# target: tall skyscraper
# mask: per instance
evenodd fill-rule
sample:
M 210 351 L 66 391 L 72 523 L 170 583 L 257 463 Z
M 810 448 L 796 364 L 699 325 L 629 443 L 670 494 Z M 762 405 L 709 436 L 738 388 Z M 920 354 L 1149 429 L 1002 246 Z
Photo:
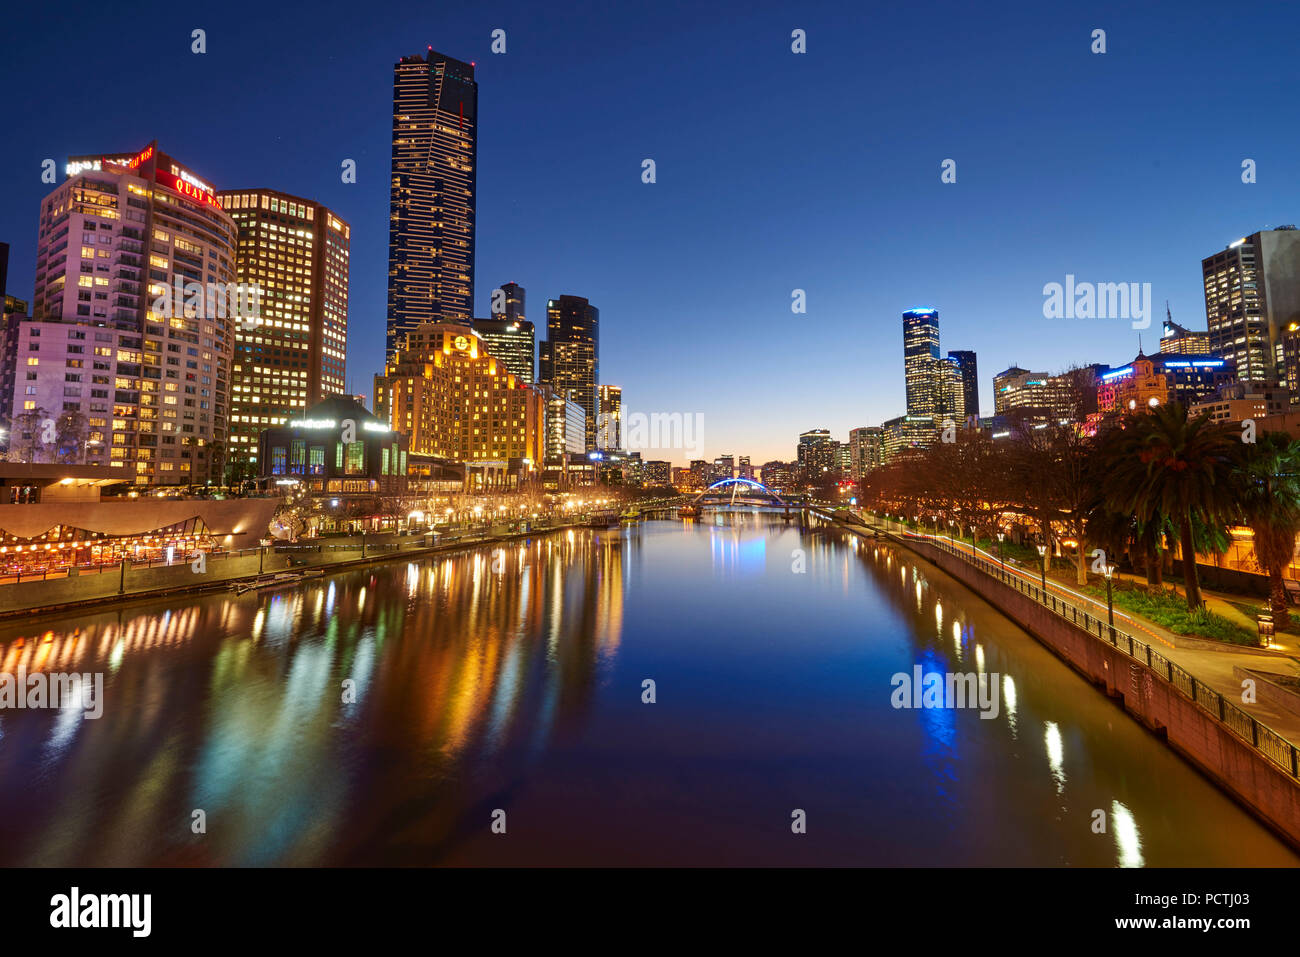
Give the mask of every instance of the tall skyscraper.
M 13 415 L 16 447 L 31 450 L 34 460 L 96 463 L 121 469 L 123 482 L 181 485 L 219 480 L 228 427 L 229 387 L 237 316 L 226 309 L 226 298 L 234 288 L 236 228 L 209 184 L 152 144 L 137 153 L 77 157 L 68 160 L 67 179 L 41 202 L 32 320 L 19 323 L 15 357 L 23 378 L 14 384 Z M 45 415 L 56 423 L 55 448 L 40 448 L 38 422 Z
M 946 354 L 948 359 L 956 364 L 960 381 L 959 385 L 962 395 L 963 415 L 968 416 L 978 416 L 980 410 L 978 381 L 977 358 L 976 353 L 972 351 L 950 351 Z
M 427 54 L 401 57 L 394 70 L 387 333 L 387 353 L 390 358 L 402 345 L 402 337 L 421 323 L 431 321 L 469 322 L 473 314 L 477 151 L 477 89 L 473 66 L 431 50 Z
M 236 329 L 232 379 L 229 452 L 233 459 L 256 462 L 260 434 L 264 429 L 283 424 L 331 395 L 344 393 L 349 276 L 350 226 L 316 202 L 268 189 L 220 191 L 217 199 L 237 225 L 236 277 L 241 283 L 256 284 L 261 288 L 261 317 Z
M 1226 249 L 1202 260 L 1207 321 L 1212 355 L 1234 360 L 1239 381 L 1273 383 L 1286 380 L 1284 340 L 1289 324 L 1300 321 L 1300 232 L 1292 225 L 1256 233 L 1232 243 Z
M 622 446 L 622 391 L 620 386 L 601 384 L 598 388 L 598 414 L 597 447 L 602 450 L 620 450 Z
M 598 408 L 597 386 L 599 382 L 599 310 L 582 297 L 563 295 L 557 300 L 549 300 L 547 311 L 547 340 L 540 344 L 541 380 L 559 394 L 571 393 L 571 398 L 581 406 L 586 414 L 586 452 L 596 449 L 596 428 Z
M 939 344 L 940 340 L 937 310 L 924 308 L 908 310 L 902 314 L 907 415 L 934 415 L 940 412 L 939 391 Z
M 522 321 L 526 320 L 525 300 L 526 292 L 524 288 L 516 283 L 510 282 L 500 287 L 504 295 L 504 307 L 502 315 L 498 316 L 494 314 L 494 318 L 502 318 L 513 321 Z

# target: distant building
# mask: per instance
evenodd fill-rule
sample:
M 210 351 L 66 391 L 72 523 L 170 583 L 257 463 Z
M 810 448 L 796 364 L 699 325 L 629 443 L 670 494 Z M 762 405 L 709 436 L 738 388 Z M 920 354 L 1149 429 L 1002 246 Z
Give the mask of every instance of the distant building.
M 1150 358 L 1140 355 L 1131 364 L 1102 375 L 1098 391 L 1098 413 L 1102 415 L 1133 412 L 1164 404 L 1169 401 L 1169 390 L 1166 377 L 1156 371 L 1154 363 Z
M 1176 323 L 1168 316 L 1164 324 L 1158 352 L 1182 355 L 1211 355 L 1209 332 L 1194 332 Z
M 652 460 L 642 462 L 642 472 L 641 476 L 642 484 L 647 487 L 665 487 L 672 484 L 671 463 L 666 461 Z
M 813 481 L 838 474 L 839 470 L 839 458 L 838 443 L 830 437 L 829 431 L 824 429 L 812 429 L 800 434 L 797 449 L 797 459 L 806 481 Z
M 523 382 L 531 385 L 536 382 L 535 367 L 535 331 L 533 323 L 524 320 L 491 318 L 493 319 L 473 319 L 472 328 L 484 342 L 487 352 L 502 361 L 507 370 Z
M 622 448 L 623 437 L 622 432 L 622 391 L 620 386 L 601 384 L 598 388 L 598 405 L 596 447 L 602 450 L 618 450 Z
M 1294 225 L 1256 232 L 1232 243 L 1225 249 L 1202 260 L 1208 334 L 1212 354 L 1233 360 L 1239 381 L 1277 383 L 1285 380 L 1284 336 L 1291 323 L 1300 324 L 1300 233 Z
M 548 301 L 547 316 L 547 340 L 540 344 L 540 379 L 559 394 L 570 393 L 586 414 L 586 451 L 595 450 L 598 406 L 599 362 L 599 310 L 582 297 L 563 295 L 557 299 Z
M 962 417 L 978 416 L 980 410 L 977 359 L 976 353 L 972 351 L 949 351 L 946 358 L 956 363 L 962 396 Z
M 1234 382 L 1223 385 L 1214 393 L 1191 405 L 1188 411 L 1191 417 L 1207 414 L 1214 423 L 1239 423 L 1247 419 L 1255 420 L 1257 424 L 1267 416 L 1282 416 L 1290 409 L 1290 397 L 1287 389 L 1256 384 Z
M 545 431 L 545 456 L 547 464 L 562 463 L 568 455 L 582 456 L 586 452 L 586 410 L 574 400 L 571 393 L 562 395 L 549 390 L 546 400 Z
M 932 445 L 938 436 L 938 423 L 935 416 L 916 416 L 906 415 L 888 420 L 881 425 L 882 463 L 887 463 L 908 449 L 924 448 Z
M 861 479 L 869 472 L 882 464 L 883 454 L 883 430 L 879 427 L 859 427 L 850 431 L 848 447 L 850 451 L 850 464 L 848 474 L 855 479 Z

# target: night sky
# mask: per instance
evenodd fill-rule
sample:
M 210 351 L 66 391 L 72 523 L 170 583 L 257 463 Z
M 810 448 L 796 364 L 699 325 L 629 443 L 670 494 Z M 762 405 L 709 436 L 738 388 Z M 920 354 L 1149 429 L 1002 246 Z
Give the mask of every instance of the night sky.
M 615 3 L 588 3 L 413 4 L 399 12 L 384 4 L 157 3 L 24 5 L 6 10 L 0 240 L 11 243 L 10 294 L 31 297 L 42 159 L 79 154 L 136 150 L 152 140 L 219 189 L 268 186 L 325 203 L 353 224 L 349 372 L 351 390 L 368 394 L 383 361 L 392 67 L 398 57 L 433 48 L 476 64 L 480 103 L 476 314 L 486 315 L 492 287 L 514 280 L 528 289 L 528 317 L 544 329 L 547 297 L 585 295 L 601 310 L 602 381 L 623 385 L 629 411 L 703 413 L 705 457 L 727 452 L 790 459 L 800 430 L 828 427 L 837 438 L 904 412 L 900 312 L 918 305 L 940 310 L 942 348 L 977 351 L 983 412 L 992 413 L 991 375 L 1012 364 L 1054 373 L 1073 363 L 1128 361 L 1139 340 L 1127 321 L 1043 319 L 1043 284 L 1066 280 L 1151 283 L 1156 312 L 1141 342 L 1154 352 L 1167 298 L 1177 322 L 1204 329 L 1199 259 L 1260 228 L 1296 222 L 1300 150 L 1295 53 L 1300 10 L 1294 3 L 1025 4 Z M 207 30 L 207 54 L 190 53 L 192 29 Z M 506 29 L 507 54 L 490 54 L 491 31 Z M 807 314 L 791 313 L 791 290 L 807 290 Z M 1241 183 L 1242 159 L 1257 161 L 1258 183 Z M 357 160 L 358 183 L 341 183 L 340 163 Z M 792 29 L 807 31 L 807 54 L 791 53 Z M 1107 53 L 1090 53 L 1092 29 L 1106 30 Z M 940 183 L 940 164 L 956 159 L 957 183 Z M 655 159 L 658 183 L 642 184 L 641 161 Z

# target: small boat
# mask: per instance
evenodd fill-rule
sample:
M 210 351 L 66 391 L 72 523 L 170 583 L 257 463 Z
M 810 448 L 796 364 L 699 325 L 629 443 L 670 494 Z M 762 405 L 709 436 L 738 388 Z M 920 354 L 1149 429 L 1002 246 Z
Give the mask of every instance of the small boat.
M 678 510 L 678 516 L 684 518 L 698 518 L 702 514 L 702 510 L 700 506 L 693 504 L 682 505 Z
M 585 524 L 589 527 L 598 528 L 605 528 L 617 525 L 619 520 L 618 512 L 613 509 L 604 509 L 591 512 L 588 516 Z
M 248 592 L 268 588 L 280 587 L 298 583 L 306 579 L 320 577 L 323 573 L 323 569 L 308 569 L 302 571 L 277 573 L 270 575 L 262 575 L 254 579 L 231 583 L 231 587 L 237 595 L 242 595 Z
M 639 510 L 635 507 L 628 507 L 619 517 L 620 522 L 624 524 L 633 524 L 639 522 L 641 518 Z

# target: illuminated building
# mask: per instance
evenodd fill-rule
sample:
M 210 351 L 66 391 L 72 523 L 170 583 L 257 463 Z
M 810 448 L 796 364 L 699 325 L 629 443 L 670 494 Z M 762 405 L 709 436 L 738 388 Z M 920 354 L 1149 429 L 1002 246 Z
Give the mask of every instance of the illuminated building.
M 563 395 L 548 389 L 546 395 L 545 430 L 545 457 L 548 464 L 561 464 L 570 456 L 581 456 L 585 454 L 586 412 L 570 395 Z
M 598 407 L 596 445 L 599 450 L 617 450 L 622 448 L 622 392 L 620 386 L 602 384 L 598 386 Z
M 433 321 L 469 322 L 473 314 L 477 152 L 477 85 L 474 78 L 474 66 L 436 52 L 429 48 L 427 54 L 402 57 L 394 67 L 392 146 L 390 197 L 387 357 L 391 358 L 402 345 L 403 337 L 422 323 Z
M 1224 250 L 1202 260 L 1202 264 L 1210 353 L 1233 361 L 1240 381 L 1276 383 L 1285 379 L 1284 336 L 1289 324 L 1300 321 L 1300 233 L 1293 225 L 1264 230 L 1235 241 Z
M 641 470 L 641 482 L 646 487 L 663 487 L 670 486 L 672 482 L 672 470 L 670 462 L 658 460 L 650 460 L 642 463 Z
M 797 492 L 799 485 L 798 475 L 799 467 L 796 463 L 789 463 L 778 461 L 770 461 L 762 465 L 760 472 L 761 482 L 775 492 L 789 494 Z
M 1264 417 L 1285 415 L 1289 407 L 1289 394 L 1285 389 L 1254 384 L 1233 382 L 1224 384 L 1212 394 L 1189 406 L 1189 418 L 1207 414 L 1213 422 L 1239 423 L 1247 419 L 1262 421 Z
M 365 406 L 348 396 L 334 395 L 302 411 L 300 416 L 261 432 L 258 459 L 260 474 L 268 484 L 303 483 L 315 499 L 337 497 L 343 500 L 383 495 L 400 495 L 407 491 L 407 439 L 368 411 Z
M 956 366 L 962 399 L 960 416 L 979 416 L 979 394 L 977 354 L 972 351 L 949 351 L 946 358 Z
M 1151 361 L 1154 374 L 1164 375 L 1169 393 L 1169 401 L 1176 402 L 1188 407 L 1205 397 L 1214 394 L 1217 389 L 1236 381 L 1235 370 L 1231 360 L 1202 354 L 1162 353 L 1148 357 L 1140 354 L 1137 358 L 1145 358 Z
M 966 413 L 967 376 L 975 374 L 973 353 L 954 352 L 941 358 L 938 313 L 935 309 L 919 308 L 903 312 L 904 363 L 907 415 L 912 416 L 938 415 L 959 419 Z M 963 356 L 969 356 L 969 372 L 965 370 Z
M 328 396 L 344 392 L 348 298 L 350 226 L 318 203 L 268 189 L 219 191 L 216 197 L 237 225 L 236 279 L 261 287 L 261 316 L 236 330 L 232 377 L 229 450 L 230 458 L 256 462 L 260 431 L 287 421 Z
M 797 449 L 797 460 L 807 481 L 814 481 L 821 477 L 839 473 L 839 444 L 831 438 L 828 430 L 820 429 L 813 429 L 800 434 Z
M 1098 413 L 1102 415 L 1140 411 L 1145 408 L 1164 404 L 1169 401 L 1169 391 L 1165 375 L 1157 372 L 1151 359 L 1140 354 L 1130 365 L 1102 374 L 1098 390 Z
M 16 346 L 17 371 L 12 406 L 14 437 L 38 461 L 80 462 L 117 469 L 122 481 L 143 484 L 186 484 L 219 481 L 228 427 L 229 386 L 237 311 L 227 309 L 227 298 L 243 293 L 235 284 L 235 225 L 218 203 L 212 186 L 152 144 L 137 153 L 70 158 L 65 181 L 41 202 L 33 319 L 19 323 Z M 41 441 L 49 430 L 35 428 L 44 419 L 63 426 L 55 443 Z
M 888 420 L 881 425 L 881 456 L 882 464 L 887 463 L 906 450 L 926 447 L 932 444 L 938 436 L 938 428 L 939 424 L 934 416 L 921 416 L 905 415 Z
M 582 297 L 563 295 L 557 300 L 549 300 L 547 312 L 547 340 L 540 344 L 541 381 L 560 394 L 571 393 L 573 398 L 587 413 L 586 451 L 596 450 L 596 434 L 599 373 L 599 310 Z
M 882 465 L 883 447 L 883 433 L 881 427 L 859 427 L 850 431 L 848 444 L 850 455 L 849 476 L 855 479 L 860 479 L 873 469 Z
M 522 319 L 494 319 L 473 319 L 472 327 L 484 342 L 486 350 L 494 356 L 502 360 L 508 370 L 522 381 L 531 385 L 536 382 L 534 365 L 535 349 L 535 331 L 533 323 Z
M 509 371 L 503 361 L 489 353 L 470 325 L 434 322 L 422 324 L 407 334 L 404 346 L 389 363 L 385 375 L 376 378 L 376 411 L 393 429 L 407 437 L 409 451 L 476 466 L 478 474 L 513 475 L 522 480 L 535 471 L 541 459 L 544 411 L 540 392 Z
M 1159 342 L 1159 350 L 1160 354 L 1197 355 L 1211 355 L 1209 332 L 1194 332 L 1174 322 L 1168 314 L 1163 326 L 1161 338 Z

